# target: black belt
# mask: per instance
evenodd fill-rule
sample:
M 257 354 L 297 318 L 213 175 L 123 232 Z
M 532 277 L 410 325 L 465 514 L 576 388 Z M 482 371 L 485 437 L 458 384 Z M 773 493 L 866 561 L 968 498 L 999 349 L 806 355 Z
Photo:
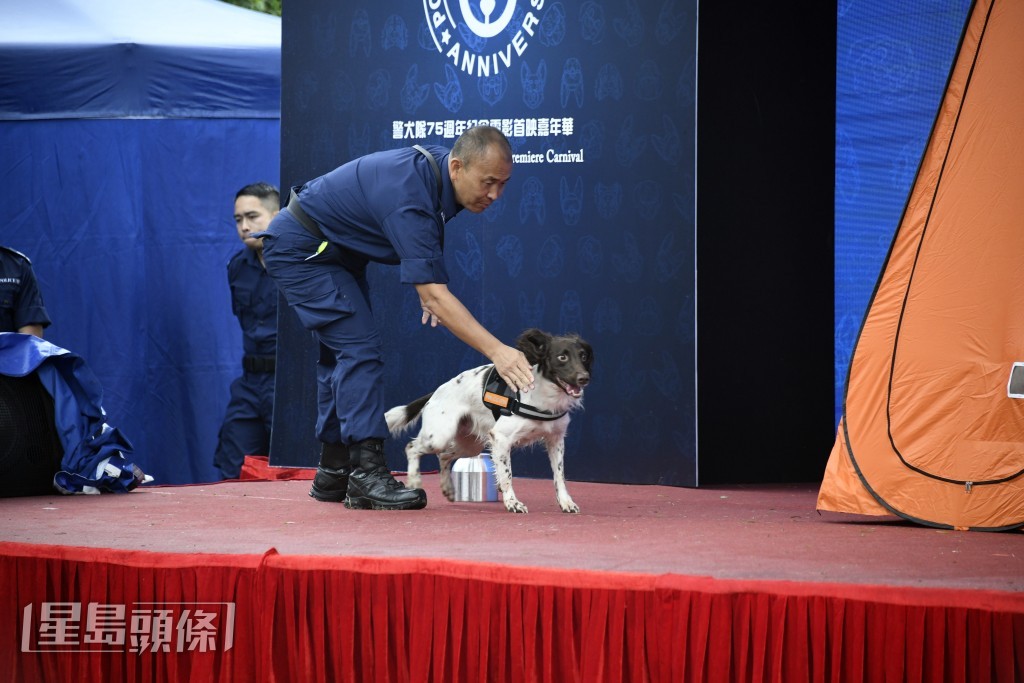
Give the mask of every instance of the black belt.
M 326 237 L 317 223 L 310 218 L 304 211 L 299 202 L 294 188 L 292 188 L 286 208 L 300 223 L 303 227 L 315 237 L 322 241 L 326 241 Z
M 243 368 L 246 372 L 264 374 L 274 373 L 276 368 L 276 361 L 275 356 L 253 356 L 247 355 L 243 357 Z

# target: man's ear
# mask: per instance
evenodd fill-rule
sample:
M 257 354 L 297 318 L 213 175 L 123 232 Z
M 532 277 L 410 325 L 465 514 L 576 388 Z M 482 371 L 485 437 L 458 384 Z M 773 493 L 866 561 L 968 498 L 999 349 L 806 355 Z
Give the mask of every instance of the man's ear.
M 461 170 L 464 166 L 463 162 L 458 158 L 450 155 L 448 161 L 449 169 L 449 173 L 450 177 L 455 177 Z
M 531 365 L 538 365 L 546 354 L 551 337 L 551 335 L 536 328 L 531 328 L 524 331 L 519 337 L 516 342 L 516 347 L 522 351 Z

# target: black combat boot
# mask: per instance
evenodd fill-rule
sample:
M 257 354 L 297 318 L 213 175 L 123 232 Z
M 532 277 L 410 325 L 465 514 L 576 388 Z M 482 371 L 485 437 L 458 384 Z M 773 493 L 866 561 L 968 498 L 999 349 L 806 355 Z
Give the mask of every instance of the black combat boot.
M 346 498 L 351 470 L 349 448 L 342 444 L 322 443 L 320 462 L 309 495 L 319 501 L 328 502 L 341 502 Z
M 397 510 L 412 510 L 424 508 L 427 503 L 425 491 L 418 489 L 409 489 L 393 478 L 387 466 L 383 449 L 383 442 L 378 439 L 368 439 L 350 446 L 352 469 L 349 481 L 348 494 L 344 502 L 346 507 L 352 509 Z

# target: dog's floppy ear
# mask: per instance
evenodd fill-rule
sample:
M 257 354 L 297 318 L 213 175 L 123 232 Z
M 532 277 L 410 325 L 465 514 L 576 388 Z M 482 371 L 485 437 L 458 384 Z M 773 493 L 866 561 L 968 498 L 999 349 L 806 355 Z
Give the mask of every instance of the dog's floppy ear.
M 519 337 L 516 342 L 516 347 L 522 351 L 531 365 L 538 365 L 547 352 L 551 335 L 536 328 L 531 328 L 524 331 Z
M 586 353 L 587 358 L 585 364 L 588 371 L 590 370 L 593 362 L 593 351 L 591 345 L 585 341 L 579 338 L 579 343 L 582 348 Z

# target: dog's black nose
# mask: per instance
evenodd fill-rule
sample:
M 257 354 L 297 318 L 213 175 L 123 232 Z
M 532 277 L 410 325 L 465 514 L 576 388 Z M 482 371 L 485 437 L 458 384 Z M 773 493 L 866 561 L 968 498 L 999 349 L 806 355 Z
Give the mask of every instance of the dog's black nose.
M 586 374 L 578 375 L 576 385 L 582 387 L 588 386 L 590 380 L 590 376 Z

